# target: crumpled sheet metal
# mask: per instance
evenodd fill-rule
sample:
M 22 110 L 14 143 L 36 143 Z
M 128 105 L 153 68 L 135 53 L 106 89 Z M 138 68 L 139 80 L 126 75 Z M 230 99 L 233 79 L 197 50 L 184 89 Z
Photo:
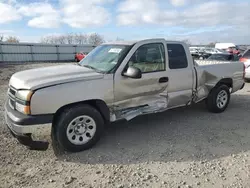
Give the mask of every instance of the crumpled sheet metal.
M 215 75 L 214 75 L 201 67 L 197 67 L 197 87 L 195 91 L 192 93 L 194 94 L 193 98 L 193 102 L 196 103 L 206 98 L 210 91 L 216 84 L 221 78 Z
M 194 102 L 198 102 L 203 99 L 206 98 L 210 91 L 221 79 L 226 78 L 232 78 L 234 83 L 233 85 L 232 92 L 236 91 L 241 87 L 242 83 L 242 79 L 243 71 L 239 70 L 239 66 L 241 66 L 242 65 L 236 62 L 224 61 L 217 61 L 199 60 L 195 60 L 198 65 L 197 67 L 196 65 L 198 83 L 197 86 L 197 90 L 193 93 L 195 93 L 195 96 L 193 100 Z
M 130 120 L 134 118 L 139 115 L 151 113 L 156 112 L 160 112 L 161 110 L 165 110 L 167 107 L 167 98 L 162 97 L 156 100 L 148 101 L 146 105 L 144 105 L 137 107 L 127 109 L 119 111 L 116 114 L 117 117 L 121 117 L 127 119 L 125 120 Z
M 162 86 L 160 89 L 159 87 L 157 92 L 156 93 L 156 88 L 152 88 L 152 92 L 147 92 L 142 96 L 135 96 L 134 98 L 121 101 L 119 103 L 115 103 L 115 104 L 112 110 L 110 110 L 114 113 L 111 113 L 111 121 L 114 121 L 119 119 L 123 119 L 130 120 L 137 116 L 144 114 L 158 112 L 167 109 L 168 103 L 168 94 L 166 91 L 167 86 Z

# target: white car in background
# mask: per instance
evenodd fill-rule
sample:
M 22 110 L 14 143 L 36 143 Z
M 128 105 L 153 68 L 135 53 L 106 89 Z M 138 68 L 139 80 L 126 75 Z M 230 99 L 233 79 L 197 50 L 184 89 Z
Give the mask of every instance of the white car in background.
M 216 43 L 215 46 L 215 48 L 225 50 L 231 47 L 235 47 L 237 46 L 233 43 Z
M 221 54 L 225 53 L 225 51 L 220 49 L 214 48 L 206 48 L 203 50 L 207 53 L 214 54 Z

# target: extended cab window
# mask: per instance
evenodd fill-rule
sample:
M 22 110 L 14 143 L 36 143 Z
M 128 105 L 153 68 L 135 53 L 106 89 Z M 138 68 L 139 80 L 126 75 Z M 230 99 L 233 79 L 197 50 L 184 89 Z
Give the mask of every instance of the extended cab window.
M 168 53 L 169 61 L 169 68 L 172 69 L 179 69 L 188 67 L 188 63 L 186 53 L 183 46 L 180 44 L 167 44 Z
M 129 66 L 133 66 L 140 69 L 142 72 L 143 73 L 153 72 L 160 71 L 164 71 L 165 69 L 165 53 L 163 44 L 159 43 L 155 43 L 153 44 L 146 44 L 139 47 L 135 52 L 129 61 Z

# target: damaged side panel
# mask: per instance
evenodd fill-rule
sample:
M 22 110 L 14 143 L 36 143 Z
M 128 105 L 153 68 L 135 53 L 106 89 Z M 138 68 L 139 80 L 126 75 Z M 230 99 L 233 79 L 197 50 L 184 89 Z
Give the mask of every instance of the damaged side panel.
M 158 112 L 166 109 L 168 105 L 168 96 L 167 87 L 168 83 L 158 83 L 159 77 L 164 73 L 155 73 L 151 75 L 147 74 L 144 78 L 136 80 L 137 79 L 127 79 L 127 78 L 120 80 L 120 84 L 115 84 L 115 102 L 112 111 L 111 121 L 119 119 L 124 119 L 129 120 L 139 115 L 150 113 Z M 159 76 L 153 76 L 157 74 Z
M 133 103 L 129 103 L 126 104 L 127 108 L 121 109 L 115 109 L 115 115 L 116 119 L 123 119 L 130 120 L 135 117 L 139 115 L 150 113 L 158 112 L 163 110 L 163 111 L 167 109 L 168 99 L 168 97 L 166 96 L 160 96 L 154 95 L 156 96 L 146 97 L 138 97 L 130 101 L 137 101 L 132 104 L 134 105 L 132 105 L 128 105 Z M 133 107 L 127 107 L 129 106 L 135 106 Z M 134 104 L 139 104 L 137 105 Z
M 139 115 L 164 111 L 171 108 L 188 105 L 192 102 L 196 103 L 206 98 L 211 90 L 219 82 L 223 79 L 227 78 L 232 80 L 232 92 L 238 90 L 244 82 L 242 78 L 243 72 L 238 71 L 241 64 L 226 62 L 219 62 L 198 61 L 195 67 L 196 73 L 197 73 L 193 81 L 196 82 L 196 87 L 184 88 L 181 91 L 178 87 L 180 83 L 177 78 L 172 80 L 169 78 L 169 83 L 159 84 L 158 81 L 159 77 L 165 76 L 166 72 L 159 72 L 151 75 L 147 75 L 148 78 L 144 77 L 143 79 L 120 79 L 119 82 L 115 81 L 114 93 L 115 99 L 115 103 L 111 110 L 111 121 L 115 121 L 119 119 L 124 119 L 129 120 Z M 171 90 L 169 93 L 168 87 L 171 83 Z M 172 90 L 174 84 L 176 87 L 176 91 Z M 168 75 L 172 75 L 169 72 Z
M 194 91 L 193 101 L 197 103 L 198 102 L 207 97 L 207 96 L 213 87 L 215 87 L 217 83 L 221 81 L 223 79 L 231 79 L 232 81 L 232 92 L 236 91 L 241 88 L 241 87 L 244 82 L 242 78 L 243 73 L 243 69 L 244 68 L 240 69 L 242 65 L 238 63 L 229 62 L 221 61 L 210 61 L 198 60 L 195 62 L 199 65 L 196 65 L 197 77 L 197 87 L 195 93 Z M 242 70 L 242 71 L 237 71 L 240 70 Z

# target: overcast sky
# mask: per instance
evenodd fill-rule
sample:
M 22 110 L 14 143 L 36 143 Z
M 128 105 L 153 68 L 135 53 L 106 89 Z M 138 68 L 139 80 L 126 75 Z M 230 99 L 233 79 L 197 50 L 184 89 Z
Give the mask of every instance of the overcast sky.
M 239 44 L 250 44 L 250 0 L 243 0 L 239 1 L 231 0 L 0 0 L 0 33 L 6 35 L 13 35 L 18 36 L 21 41 L 32 42 L 38 42 L 42 36 L 53 34 L 60 34 L 73 32 L 80 33 L 90 33 L 97 32 L 104 36 L 106 40 L 114 40 L 118 37 L 127 40 L 134 40 L 154 37 L 172 40 L 188 39 L 194 44 L 207 43 L 216 41 L 225 42 L 233 42 Z

